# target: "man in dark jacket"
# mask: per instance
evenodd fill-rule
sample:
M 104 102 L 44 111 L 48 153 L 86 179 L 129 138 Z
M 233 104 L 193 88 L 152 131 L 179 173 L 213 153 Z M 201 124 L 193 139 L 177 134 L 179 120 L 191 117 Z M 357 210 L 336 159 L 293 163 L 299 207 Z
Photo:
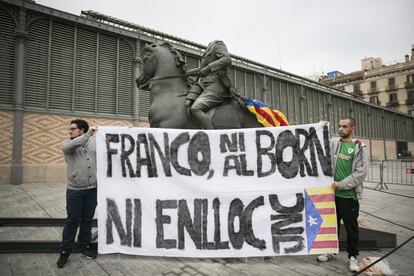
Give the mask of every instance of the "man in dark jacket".
M 86 121 L 80 119 L 72 120 L 68 130 L 70 135 L 70 139 L 65 140 L 61 146 L 67 165 L 67 174 L 68 182 L 66 194 L 66 204 L 67 216 L 63 231 L 63 239 L 59 249 L 60 257 L 57 262 L 57 267 L 62 268 L 65 266 L 72 251 L 76 233 L 80 225 L 78 240 L 81 254 L 91 259 L 96 258 L 96 251 L 90 247 L 91 237 L 91 231 L 93 219 L 97 202 L 96 160 L 96 145 L 93 135 L 97 127 L 90 127 Z
M 216 40 L 210 43 L 203 55 L 200 68 L 193 69 L 186 72 L 189 74 L 197 75 L 201 77 L 191 88 L 186 99 L 185 104 L 191 115 L 200 125 L 204 129 L 215 129 L 206 113 L 208 110 L 223 103 L 225 100 L 231 98 L 228 89 L 223 85 L 222 78 L 228 78 L 228 71 L 231 64 L 231 58 L 228 52 L 225 44 L 221 41 Z

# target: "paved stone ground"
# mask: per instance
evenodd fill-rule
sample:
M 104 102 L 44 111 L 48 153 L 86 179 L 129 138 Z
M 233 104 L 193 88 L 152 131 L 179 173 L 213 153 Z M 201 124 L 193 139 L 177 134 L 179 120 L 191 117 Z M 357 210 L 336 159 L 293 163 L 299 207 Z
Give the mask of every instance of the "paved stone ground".
M 40 253 L 0 254 L 0 275 L 89 275 L 215 275 L 342 275 L 352 275 L 348 270 L 346 254 L 342 251 L 337 261 L 326 263 L 317 263 L 314 256 L 276 257 L 272 258 L 208 259 L 174 258 L 166 258 L 120 255 L 122 254 L 101 255 L 95 260 L 86 259 L 76 254 L 71 255 L 69 265 L 63 269 L 56 268 L 57 253 L 53 254 Z M 65 217 L 65 184 L 53 183 L 55 184 L 25 184 L 17 186 L 9 185 L 0 185 L 0 217 Z M 363 213 L 366 212 L 397 223 L 414 230 L 414 199 L 366 189 L 364 198 L 361 202 L 360 226 L 367 228 L 390 232 L 397 234 L 397 243 L 401 244 L 409 238 L 414 235 L 414 231 L 381 220 Z M 62 228 L 53 227 L 0 227 L 0 241 L 21 240 L 60 240 Z M 387 259 L 391 267 L 397 271 L 399 275 L 414 275 L 414 240 L 412 240 Z M 388 192 L 414 197 L 414 186 L 390 185 Z M 361 251 L 359 256 L 383 256 L 392 249 L 382 249 L 374 251 Z M 374 183 L 367 183 L 367 187 L 375 187 Z

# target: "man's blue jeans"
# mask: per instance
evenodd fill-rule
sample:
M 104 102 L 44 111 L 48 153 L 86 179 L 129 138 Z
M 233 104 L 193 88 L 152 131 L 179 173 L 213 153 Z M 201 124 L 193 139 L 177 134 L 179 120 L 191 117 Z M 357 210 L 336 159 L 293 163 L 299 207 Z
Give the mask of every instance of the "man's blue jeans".
M 67 189 L 66 196 L 66 204 L 67 216 L 63 231 L 63 236 L 62 243 L 59 249 L 60 253 L 71 254 L 77 230 L 80 225 L 78 240 L 81 250 L 86 248 L 91 241 L 91 229 L 96 206 L 97 206 L 97 188 L 93 189 L 81 190 L 71 190 Z

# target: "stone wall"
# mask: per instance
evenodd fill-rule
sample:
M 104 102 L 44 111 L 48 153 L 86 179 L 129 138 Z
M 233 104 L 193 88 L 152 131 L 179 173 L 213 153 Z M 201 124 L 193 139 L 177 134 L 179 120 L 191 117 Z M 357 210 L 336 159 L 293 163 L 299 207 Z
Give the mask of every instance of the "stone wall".
M 414 156 L 414 142 L 408 142 L 408 152 L 411 152 L 411 155 Z
M 380 160 L 384 159 L 385 154 L 384 151 L 384 140 L 371 140 L 371 150 L 372 156 L 371 154 L 371 159 L 375 159 Z M 369 152 L 369 147 L 368 150 Z
M 396 142 L 394 141 L 388 141 L 387 139 L 386 144 L 386 155 L 387 159 L 397 159 L 397 155 Z

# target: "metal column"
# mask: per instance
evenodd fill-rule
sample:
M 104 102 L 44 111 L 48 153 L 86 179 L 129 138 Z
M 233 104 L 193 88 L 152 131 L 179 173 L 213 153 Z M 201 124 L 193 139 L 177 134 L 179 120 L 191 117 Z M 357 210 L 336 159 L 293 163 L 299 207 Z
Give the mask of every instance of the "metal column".
M 11 179 L 12 184 L 18 185 L 22 183 L 23 174 L 22 165 L 22 150 L 23 128 L 24 87 L 25 77 L 26 47 L 27 36 L 26 27 L 26 10 L 23 8 L 19 8 L 17 20 L 16 33 L 16 59 L 15 63 L 16 67 L 16 73 L 14 105 L 13 134 L 13 147 L 12 156 Z

